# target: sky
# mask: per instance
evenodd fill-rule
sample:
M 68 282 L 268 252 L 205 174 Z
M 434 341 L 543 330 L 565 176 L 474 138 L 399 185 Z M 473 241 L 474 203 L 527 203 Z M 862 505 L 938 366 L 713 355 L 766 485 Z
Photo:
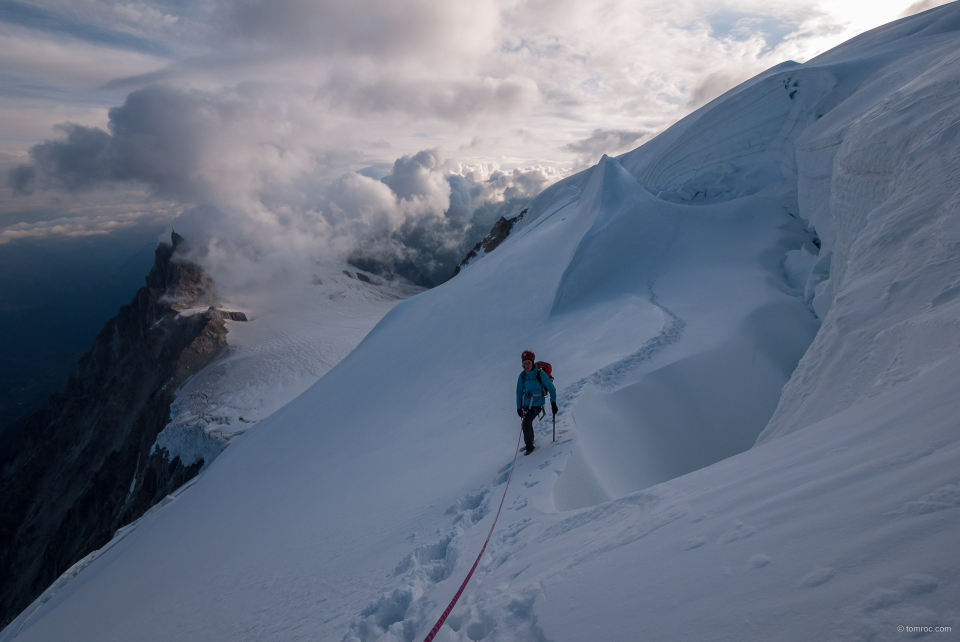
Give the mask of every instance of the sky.
M 140 229 L 177 228 L 202 249 L 202 259 L 224 288 L 241 288 L 309 270 L 310 262 L 351 260 L 438 284 L 499 215 L 510 215 L 550 183 L 598 161 L 602 154 L 631 150 L 739 82 L 785 60 L 803 62 L 865 30 L 944 3 L 937 0 L 824 1 L 820 0 L 613 0 L 598 2 L 563 0 L 167 0 L 152 2 L 97 0 L 0 1 L 0 247 L 33 239 L 68 240 Z

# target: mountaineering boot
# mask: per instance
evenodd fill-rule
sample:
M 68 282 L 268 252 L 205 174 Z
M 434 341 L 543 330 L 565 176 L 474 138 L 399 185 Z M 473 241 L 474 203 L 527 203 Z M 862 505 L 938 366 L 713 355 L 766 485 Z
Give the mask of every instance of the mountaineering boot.
M 535 449 L 535 447 L 531 445 L 525 448 L 524 453 L 525 456 L 531 454 Z

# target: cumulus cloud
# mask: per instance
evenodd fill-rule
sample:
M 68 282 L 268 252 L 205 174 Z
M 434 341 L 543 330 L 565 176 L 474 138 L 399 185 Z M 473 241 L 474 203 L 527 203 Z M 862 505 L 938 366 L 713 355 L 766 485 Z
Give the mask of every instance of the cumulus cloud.
M 66 136 L 58 140 L 49 140 L 35 146 L 29 151 L 33 161 L 32 165 L 22 164 L 10 171 L 10 184 L 18 193 L 31 193 L 36 186 L 44 188 L 61 187 L 70 191 L 91 187 L 111 178 L 112 163 L 110 159 L 111 136 L 103 130 L 74 124 L 63 124 L 55 127 Z
M 444 161 L 441 150 L 434 148 L 397 159 L 390 174 L 378 182 L 357 174 L 342 178 L 338 185 L 349 185 L 349 190 L 337 190 L 331 199 L 334 209 L 352 213 L 345 219 L 355 226 L 362 220 L 362 242 L 355 243 L 348 259 L 357 266 L 376 271 L 395 272 L 423 285 L 432 285 L 445 280 L 470 246 L 487 232 L 499 217 L 515 215 L 528 201 L 550 183 L 563 176 L 558 171 L 537 166 L 504 171 L 495 164 L 471 166 Z
M 426 213 L 446 210 L 449 205 L 449 186 L 438 171 L 443 167 L 443 159 L 439 149 L 431 149 L 397 159 L 390 174 L 383 181 L 401 201 L 413 204 L 414 209 Z
M 147 184 L 159 193 L 188 200 L 200 199 L 213 189 L 205 160 L 218 152 L 218 140 L 235 124 L 244 119 L 250 120 L 249 103 L 226 95 L 213 96 L 202 92 L 176 90 L 161 85 L 131 93 L 122 106 L 109 110 L 109 132 L 99 128 L 70 124 L 58 125 L 56 129 L 63 134 L 62 138 L 44 141 L 30 149 L 32 165 L 22 165 L 15 169 L 10 181 L 20 193 L 35 188 L 61 188 L 72 191 L 95 187 L 107 181 L 137 180 Z
M 130 93 L 121 106 L 110 109 L 107 129 L 68 124 L 57 126 L 62 137 L 37 144 L 30 149 L 31 162 L 15 168 L 9 180 L 20 193 L 34 188 L 78 191 L 112 183 L 134 182 L 148 186 L 154 194 L 188 203 L 207 203 L 223 206 L 243 207 L 259 193 L 265 198 L 282 199 L 280 192 L 289 181 L 306 174 L 340 172 L 353 159 L 349 149 L 337 149 L 340 140 L 331 136 L 330 150 L 314 147 L 312 137 L 325 135 L 311 115 L 309 98 L 292 99 L 268 85 L 250 84 L 235 88 L 211 91 L 156 85 Z
M 207 253 L 207 262 L 230 251 L 258 262 L 273 254 L 285 256 L 287 272 L 316 259 L 362 261 L 370 269 L 401 274 L 428 286 L 443 280 L 465 251 L 504 212 L 518 208 L 560 173 L 540 167 L 503 171 L 497 165 L 467 166 L 446 160 L 438 147 L 398 157 L 383 177 L 347 169 L 358 159 L 345 151 L 324 150 L 321 143 L 290 134 L 309 131 L 310 123 L 297 118 L 298 109 L 286 101 L 282 115 L 265 88 L 212 92 L 156 86 L 131 93 L 121 107 L 110 110 L 107 130 L 77 125 L 61 125 L 59 138 L 38 143 L 30 151 L 31 163 L 18 164 L 8 172 L 9 185 L 22 194 L 44 189 L 83 193 L 118 185 L 143 186 L 156 198 L 171 199 L 191 205 L 177 225 L 217 252 Z M 104 220 L 79 217 L 70 225 L 59 219 L 28 227 L 10 228 L 7 239 L 60 232 L 65 235 L 110 231 Z

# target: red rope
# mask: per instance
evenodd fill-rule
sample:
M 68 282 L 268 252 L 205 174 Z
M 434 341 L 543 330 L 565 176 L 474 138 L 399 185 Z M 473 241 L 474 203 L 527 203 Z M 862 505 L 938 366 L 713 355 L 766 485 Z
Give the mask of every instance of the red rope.
M 477 567 L 491 537 L 495 526 L 503 505 L 515 465 L 519 450 L 520 438 L 518 438 L 517 448 L 507 481 L 505 490 L 490 530 L 478 556 L 472 567 L 450 603 L 443 612 L 441 616 L 424 640 L 424 642 L 431 642 L 437 634 L 462 594 Z

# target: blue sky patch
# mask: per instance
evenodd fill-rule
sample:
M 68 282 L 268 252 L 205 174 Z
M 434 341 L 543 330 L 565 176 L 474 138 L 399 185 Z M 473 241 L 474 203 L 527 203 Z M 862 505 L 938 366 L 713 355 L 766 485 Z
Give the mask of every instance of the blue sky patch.
M 110 30 L 76 21 L 72 17 L 27 4 L 10 0 L 0 3 L 0 21 L 15 25 L 53 34 L 64 34 L 80 40 L 113 48 L 132 50 L 152 55 L 169 58 L 174 57 L 172 49 L 163 43 L 120 31 Z
M 711 36 L 718 39 L 729 38 L 737 40 L 742 40 L 761 34 L 769 47 L 774 48 L 799 26 L 798 21 L 768 15 L 731 11 L 726 11 L 712 14 L 706 18 L 711 30 Z

